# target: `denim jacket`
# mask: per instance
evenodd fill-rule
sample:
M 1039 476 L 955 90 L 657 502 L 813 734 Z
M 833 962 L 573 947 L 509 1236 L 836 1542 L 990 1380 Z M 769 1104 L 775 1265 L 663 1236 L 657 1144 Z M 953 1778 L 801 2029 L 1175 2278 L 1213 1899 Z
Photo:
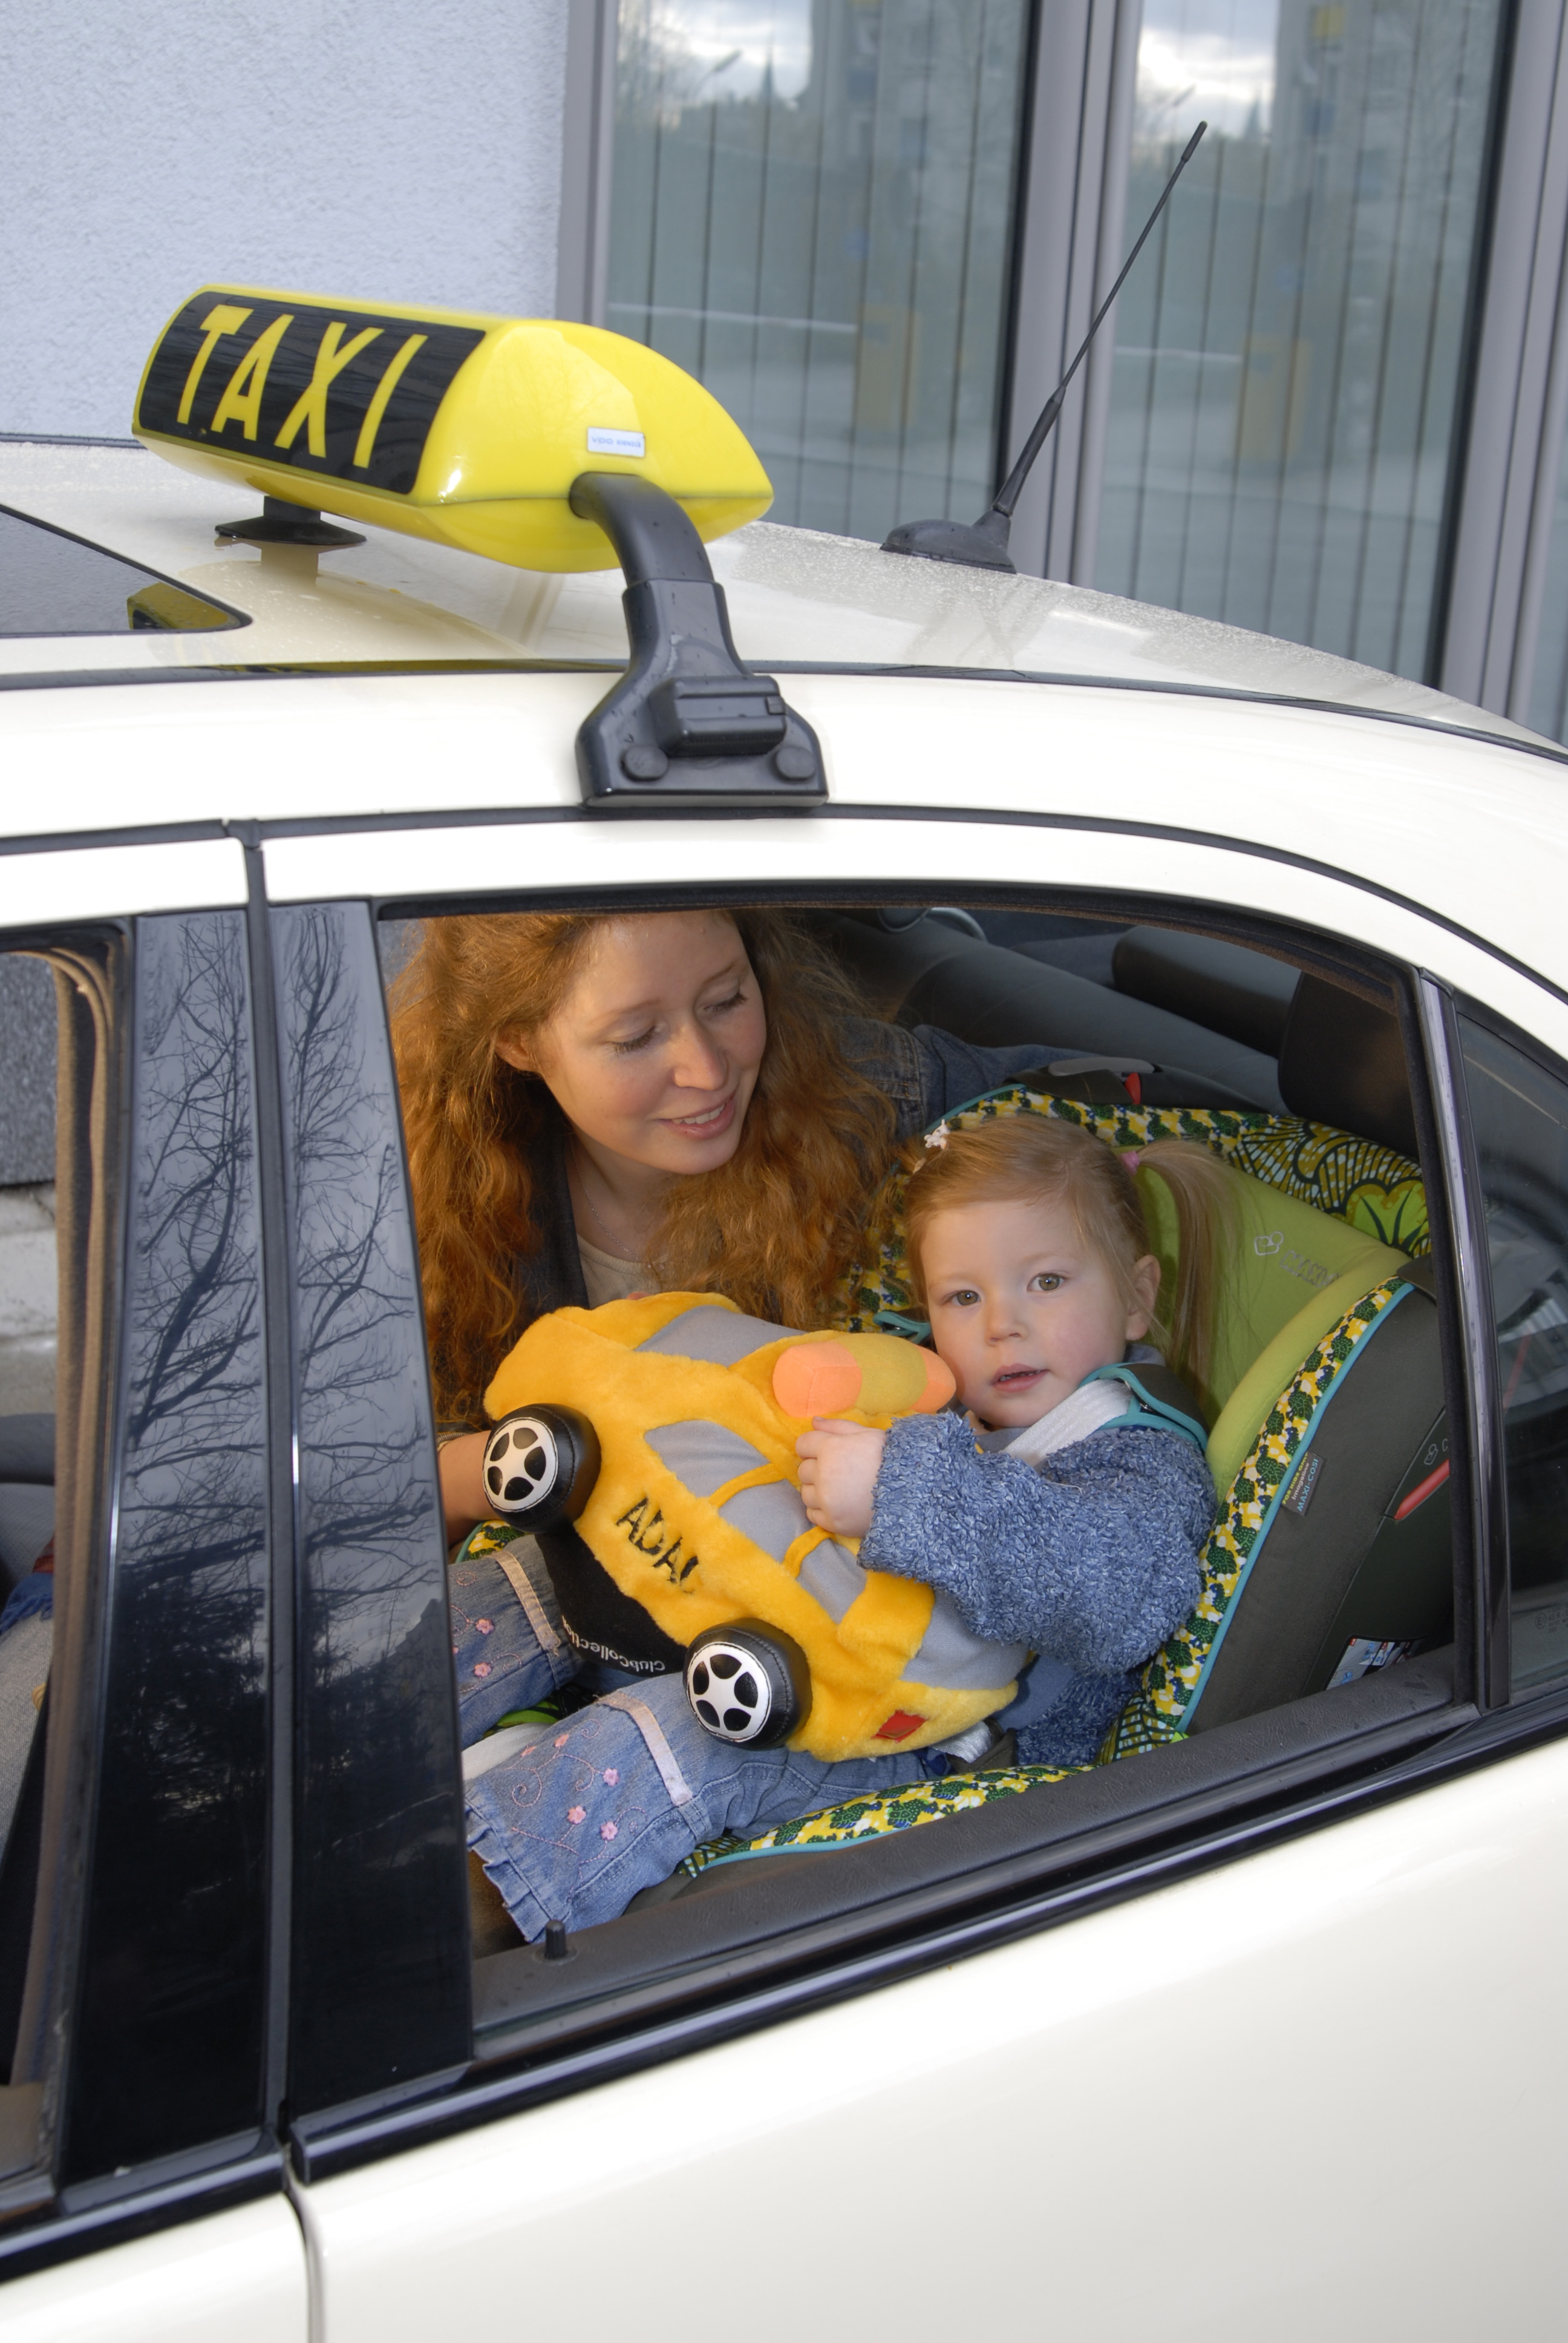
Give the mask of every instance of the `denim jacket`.
M 1066 1051 L 1062 1043 L 1025 1043 L 997 1049 L 977 1048 L 930 1025 L 910 1029 L 858 1017 L 846 1021 L 847 1054 L 895 1104 L 897 1139 L 900 1142 L 985 1091 L 1001 1087 Z M 531 1318 L 566 1305 L 587 1306 L 588 1298 L 578 1249 L 568 1178 L 564 1118 L 554 1118 L 549 1131 L 550 1160 L 543 1180 L 542 1244 L 518 1262 L 517 1273 Z

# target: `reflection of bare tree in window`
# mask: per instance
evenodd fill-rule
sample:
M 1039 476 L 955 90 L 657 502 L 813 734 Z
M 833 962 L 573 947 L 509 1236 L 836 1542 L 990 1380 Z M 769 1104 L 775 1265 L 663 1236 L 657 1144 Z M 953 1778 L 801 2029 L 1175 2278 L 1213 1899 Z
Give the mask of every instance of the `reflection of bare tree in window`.
M 177 1642 L 199 1573 L 204 1666 L 220 1619 L 233 1664 L 253 1677 L 260 1668 L 266 1535 L 266 1478 L 258 1232 L 242 921 L 230 915 L 144 923 L 138 957 L 136 1092 L 130 1169 L 133 1201 L 126 1284 L 125 1431 L 116 1547 L 117 1566 L 168 1595 L 164 1634 Z M 150 1750 L 200 1725 L 168 1702 L 166 1666 L 158 1668 L 159 1695 L 138 1742 Z
M 97 1836 L 79 2044 L 89 2066 L 100 2055 L 130 2078 L 114 2112 L 111 2161 L 165 2153 L 166 2125 L 199 2127 L 189 2137 L 234 2131 L 257 2119 L 266 1906 L 267 1635 L 266 1409 L 244 914 L 227 911 L 139 922 L 135 956 L 135 1050 L 120 1371 L 110 1660 Z M 158 2082 L 176 2058 L 188 2008 L 201 2009 L 202 2059 L 183 2065 L 178 2089 Z
M 452 1671 L 416 1256 L 400 1153 L 398 1113 L 371 922 L 363 904 L 276 910 L 273 915 L 293 1232 L 299 1527 L 304 1564 L 299 1800 L 304 1837 L 296 1885 L 296 1941 L 313 1984 L 297 2016 L 291 2095 L 305 2108 L 367 2088 L 391 2057 L 401 2074 L 467 2055 L 467 2008 L 459 1989 L 467 1946 Z
M 296 1261 L 296 1330 L 302 1433 L 300 1468 L 305 1548 L 310 1576 L 326 1589 L 317 1564 L 330 1554 L 331 1637 L 369 1634 L 385 1644 L 409 1622 L 394 1596 L 403 1587 L 417 1607 L 428 1598 L 429 1422 L 424 1392 L 417 1387 L 418 1298 L 381 999 L 374 970 L 348 965 L 343 920 L 335 910 L 277 914 L 286 1072 L 291 1107 Z M 348 1623 L 360 1593 L 375 1598 L 365 1622 Z M 347 1648 L 335 1655 L 351 1665 L 367 1654 Z

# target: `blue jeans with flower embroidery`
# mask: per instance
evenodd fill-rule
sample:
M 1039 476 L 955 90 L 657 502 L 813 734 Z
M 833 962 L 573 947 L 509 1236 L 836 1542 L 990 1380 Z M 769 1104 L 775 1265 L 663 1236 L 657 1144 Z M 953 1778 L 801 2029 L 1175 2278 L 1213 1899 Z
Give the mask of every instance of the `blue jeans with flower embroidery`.
M 690 1709 L 681 1677 L 669 1674 L 623 1686 L 555 1725 L 520 1726 L 469 1752 L 465 1763 L 468 1841 L 526 1939 L 538 1938 L 551 1917 L 577 1929 L 617 1917 L 641 1889 L 667 1878 L 695 1846 L 727 1831 L 751 1834 L 858 1795 L 880 1795 L 945 1771 L 941 1759 L 922 1753 L 829 1764 L 789 1749 L 749 1750 L 723 1743 L 706 1732 Z
M 620 1672 L 581 1659 L 568 1643 L 544 1560 L 532 1538 L 498 1542 L 483 1523 L 461 1547 L 447 1577 L 468 1815 L 468 1838 L 525 1937 L 537 1938 L 550 1917 L 578 1928 L 618 1916 L 638 1891 L 668 1877 L 693 1847 L 726 1831 L 756 1832 L 859 1795 L 879 1795 L 945 1771 L 940 1761 L 920 1753 L 831 1765 L 789 1750 L 746 1750 L 718 1741 L 695 1718 L 678 1674 L 617 1680 Z M 557 1725 L 521 1725 L 493 1733 L 501 1716 L 532 1704 L 574 1676 L 617 1688 Z
M 459 1710 L 460 1743 L 466 1748 L 481 1739 L 509 1712 L 529 1706 L 578 1674 L 579 1662 L 565 1635 L 558 1605 L 542 1554 L 531 1537 L 492 1545 L 483 1523 L 464 1543 L 447 1574 L 450 1624 Z

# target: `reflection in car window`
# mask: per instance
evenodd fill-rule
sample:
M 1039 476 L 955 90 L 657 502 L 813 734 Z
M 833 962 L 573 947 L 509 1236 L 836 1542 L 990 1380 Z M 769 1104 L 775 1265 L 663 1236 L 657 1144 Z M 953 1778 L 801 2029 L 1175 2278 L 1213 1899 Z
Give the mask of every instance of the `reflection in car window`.
M 0 507 L 0 637 L 115 634 L 145 629 L 216 630 L 247 623 L 241 616 L 174 582 L 41 522 Z
M 360 2095 L 385 2075 L 434 2071 L 467 2056 L 466 1876 L 442 1532 L 413 1232 L 398 1147 L 394 1077 L 369 916 L 362 903 L 279 907 L 272 915 L 285 1082 L 286 1167 L 294 1235 L 297 1497 L 302 1555 L 298 1755 L 301 1813 L 293 1921 L 297 1962 L 312 1985 L 299 2009 L 291 2060 L 290 2102 L 306 2112 Z
M 1476 1022 L 1462 1018 L 1461 1031 L 1485 1208 L 1503 1411 L 1512 1597 L 1513 1681 L 1518 1690 L 1568 1670 L 1568 1546 L 1563 1528 L 1568 1514 L 1568 1086 Z
M 244 913 L 225 910 L 143 919 L 136 929 L 134 981 L 135 1074 L 126 1135 L 126 1221 L 108 1644 L 102 1703 L 103 1773 L 96 1801 L 96 1853 L 86 1903 L 67 2131 L 69 2160 L 82 2176 L 183 2151 L 200 2140 L 241 2133 L 261 2120 L 262 1974 L 266 1940 L 269 1560 L 261 1241 Z

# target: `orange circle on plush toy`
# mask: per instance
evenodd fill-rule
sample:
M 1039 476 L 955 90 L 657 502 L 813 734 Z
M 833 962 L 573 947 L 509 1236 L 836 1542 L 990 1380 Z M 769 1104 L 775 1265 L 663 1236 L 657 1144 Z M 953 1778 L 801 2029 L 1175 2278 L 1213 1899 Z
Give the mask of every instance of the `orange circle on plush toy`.
M 957 1389 L 955 1377 L 946 1363 L 934 1353 L 922 1351 L 918 1354 L 923 1362 L 925 1372 L 925 1387 L 923 1394 L 913 1412 L 926 1413 L 939 1413 L 954 1396 Z
M 861 1367 L 854 1354 L 840 1343 L 830 1342 L 800 1343 L 785 1350 L 775 1363 L 771 1382 L 775 1399 L 787 1414 L 804 1419 L 840 1413 L 857 1406 L 861 1390 Z

